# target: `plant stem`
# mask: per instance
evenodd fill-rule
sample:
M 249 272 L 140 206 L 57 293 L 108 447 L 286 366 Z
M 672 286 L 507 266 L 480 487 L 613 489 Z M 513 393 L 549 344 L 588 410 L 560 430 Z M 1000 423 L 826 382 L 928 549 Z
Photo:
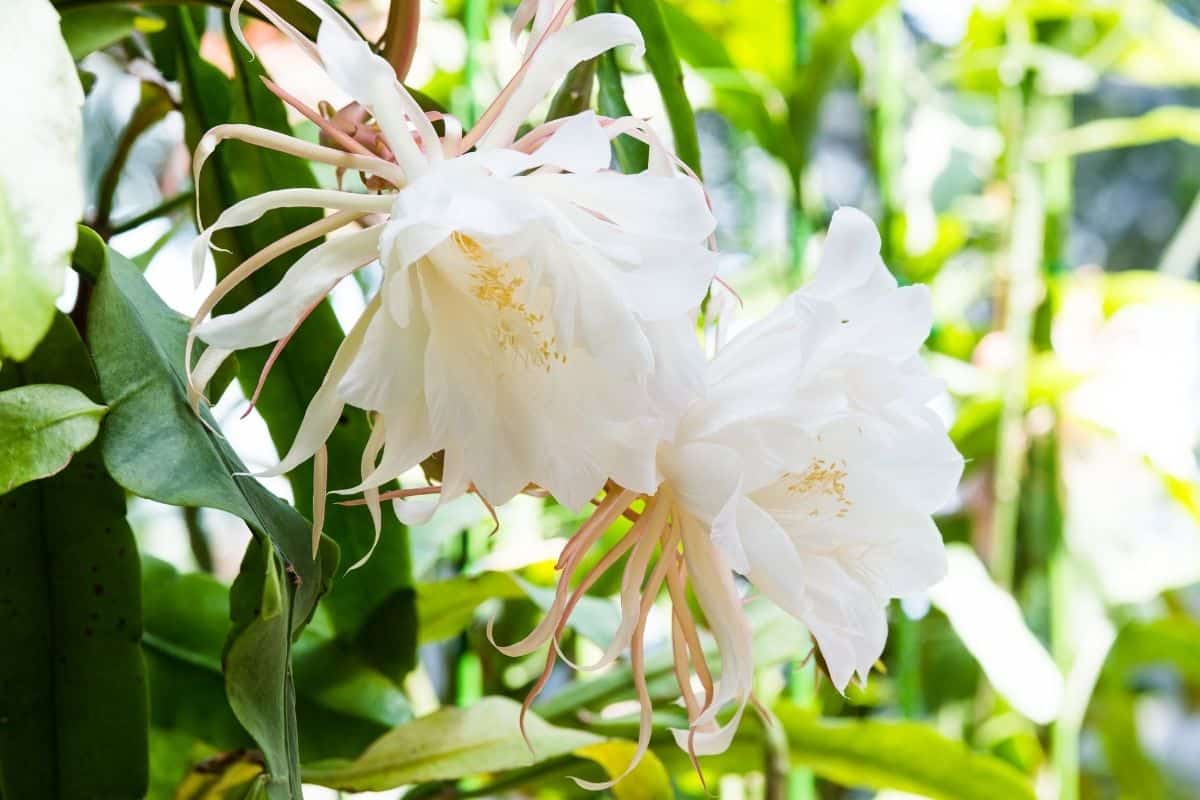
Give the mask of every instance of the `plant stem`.
M 1043 287 L 1040 274 L 1044 242 L 1043 200 L 1040 181 L 1027 152 L 1029 115 L 1027 102 L 1028 80 L 1001 91 L 1000 111 L 1007 142 L 1006 164 L 1013 205 L 1009 243 L 998 277 L 1003 290 L 1003 312 L 1002 331 L 1010 360 L 1002 379 L 1002 404 L 994 468 L 994 503 L 992 522 L 990 559 L 993 575 L 1000 586 L 1011 590 L 1014 578 L 1020 486 L 1023 475 L 1026 451 L 1025 420 L 1029 355 L 1035 311 L 1040 301 Z M 1008 27 L 1008 50 L 1017 53 L 1028 47 L 1033 32 L 1027 22 L 1015 14 Z
M 1179 227 L 1165 249 L 1159 264 L 1159 271 L 1167 275 L 1183 279 L 1191 279 L 1195 277 L 1200 260 L 1200 194 L 1197 194 Z
M 193 198 L 193 191 L 189 189 L 162 201 L 149 209 L 127 220 L 112 225 L 109 230 L 110 235 L 114 236 L 134 229 L 152 220 L 170 213 L 176 209 L 185 205 Z
M 676 155 L 698 175 L 702 174 L 700 148 L 693 110 L 684 90 L 683 75 L 680 62 L 667 30 L 658 0 L 620 0 L 621 10 L 637 24 L 646 42 L 645 59 L 657 85 L 671 128 Z
M 467 130 L 474 125 L 479 112 L 477 105 L 477 83 L 479 76 L 479 54 L 480 46 L 484 38 L 488 5 L 487 0 L 465 0 L 463 6 L 463 24 L 466 37 L 466 50 L 464 62 L 463 81 L 464 97 L 458 104 L 458 114 Z

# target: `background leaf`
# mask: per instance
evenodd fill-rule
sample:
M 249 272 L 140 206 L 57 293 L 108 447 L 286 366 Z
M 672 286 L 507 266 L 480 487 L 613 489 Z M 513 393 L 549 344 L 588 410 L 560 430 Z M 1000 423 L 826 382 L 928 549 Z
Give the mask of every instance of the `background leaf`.
M 0 393 L 0 495 L 25 483 L 59 472 L 68 464 L 73 454 L 90 444 L 98 433 L 100 421 L 106 411 L 105 407 L 91 402 L 83 393 L 71 387 L 51 384 L 19 386 Z
M 402 726 L 380 738 L 354 761 L 315 764 L 305 769 L 305 780 L 344 791 L 382 791 L 413 783 L 451 779 L 515 768 L 569 753 L 600 740 L 592 734 L 550 725 L 531 712 L 527 715 L 525 725 L 534 756 L 520 736 L 519 722 L 520 704 L 506 698 L 488 696 L 468 708 L 446 708 Z
M 299 796 L 298 755 L 289 664 L 291 639 L 311 615 L 336 560 L 334 551 L 324 548 L 316 559 L 312 555 L 311 524 L 245 473 L 245 467 L 215 430 L 211 417 L 205 423 L 189 408 L 182 369 L 187 322 L 163 304 L 134 265 L 87 232 L 75 260 L 96 280 L 88 315 L 88 337 L 112 415 L 101 442 L 105 461 L 116 480 L 135 494 L 175 505 L 220 508 L 243 518 L 263 544 L 250 544 L 248 558 L 258 555 L 257 569 L 244 570 L 235 589 L 231 612 L 237 624 L 227 645 L 227 692 L 235 712 L 264 750 L 273 776 L 284 781 L 283 796 L 289 783 L 294 796 Z M 259 601 L 273 598 L 277 608 Z

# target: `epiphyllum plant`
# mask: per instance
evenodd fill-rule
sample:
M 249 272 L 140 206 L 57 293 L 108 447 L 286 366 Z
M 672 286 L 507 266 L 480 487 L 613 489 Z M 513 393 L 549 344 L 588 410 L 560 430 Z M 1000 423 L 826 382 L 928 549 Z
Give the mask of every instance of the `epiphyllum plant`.
M 516 139 L 517 127 L 575 64 L 618 45 L 643 46 L 638 28 L 624 15 L 599 14 L 565 25 L 572 3 L 524 5 L 520 17 L 534 16 L 534 32 L 521 68 L 471 130 L 465 133 L 453 118 L 421 110 L 385 60 L 375 54 L 348 24 L 320 0 L 300 0 L 322 20 L 315 45 L 256 0 L 248 0 L 310 54 L 359 107 L 330 121 L 276 89 L 322 128 L 331 148 L 248 126 L 228 125 L 211 130 L 196 150 L 196 172 L 221 139 L 234 138 L 362 173 L 372 193 L 283 188 L 243 201 L 225 211 L 198 239 L 194 268 L 201 275 L 212 234 L 226 227 L 247 224 L 273 208 L 317 205 L 333 212 L 249 258 L 221 280 L 197 314 L 192 334 L 210 345 L 191 371 L 194 398 L 230 352 L 275 342 L 277 354 L 306 315 L 348 274 L 378 259 L 383 269 L 383 284 L 345 339 L 289 450 L 273 473 L 283 473 L 315 455 L 317 493 L 324 494 L 324 443 L 346 403 L 373 412 L 373 435 L 364 454 L 361 484 L 341 491 L 364 494 L 377 521 L 382 486 L 438 451 L 445 454 L 441 487 L 394 491 L 389 497 L 440 492 L 440 503 L 471 489 L 490 504 L 501 504 L 528 487 L 539 487 L 569 506 L 584 507 L 609 479 L 638 492 L 651 492 L 657 484 L 652 443 L 669 423 L 671 387 L 660 378 L 680 338 L 662 335 L 667 322 L 699 304 L 715 271 L 715 257 L 707 245 L 715 224 L 698 179 L 680 170 L 643 121 L 602 119 L 589 112 L 542 125 Z M 301 257 L 276 287 L 234 314 L 206 318 L 231 289 L 283 251 L 352 225 Z M 621 133 L 637 136 L 651 145 L 651 168 L 633 176 L 610 171 L 610 140 Z M 438 503 L 413 500 L 396 506 L 405 519 L 425 518 Z
M 917 355 L 931 325 L 930 299 L 925 287 L 898 287 L 880 259 L 880 239 L 872 222 L 859 211 L 844 208 L 834 215 L 816 278 L 772 313 L 734 338 L 706 365 L 697 348 L 689 365 L 702 386 L 657 454 L 663 482 L 636 513 L 629 508 L 637 493 L 614 489 L 562 551 L 557 595 L 546 619 L 524 641 L 500 649 L 511 655 L 526 654 L 553 638 L 538 692 L 558 656 L 557 639 L 576 603 L 605 571 L 628 552 L 621 583 L 622 626 L 595 669 L 628 648 L 642 712 L 638 757 L 648 747 L 651 723 L 642 642 L 650 606 L 665 584 L 672 601 L 672 642 L 676 675 L 691 725 L 675 737 L 693 756 L 725 750 L 750 697 L 753 672 L 751 637 L 733 575 L 745 575 L 752 587 L 804 623 L 811 632 L 832 682 L 841 692 L 856 673 L 863 682 L 884 648 L 887 630 L 885 608 L 889 599 L 926 590 L 946 572 L 942 541 L 930 515 L 951 498 L 964 465 L 939 419 L 926 405 L 940 390 Z M 621 513 L 637 519 L 627 535 L 571 588 L 583 554 Z M 684 590 L 689 581 L 720 650 L 719 682 L 707 666 Z M 716 715 L 732 703 L 736 710 L 723 725 Z M 693 690 L 693 670 L 703 691 Z
M 232 206 L 202 233 L 195 256 L 198 274 L 214 231 L 250 222 L 270 209 L 295 205 L 326 207 L 333 213 L 269 246 L 231 271 L 199 309 L 189 346 L 196 336 L 209 344 L 190 372 L 193 399 L 232 350 L 276 342 L 276 354 L 307 314 L 344 276 L 378 259 L 384 281 L 341 346 L 290 450 L 273 472 L 286 472 L 314 455 L 317 491 L 324 495 L 324 443 L 346 403 L 371 411 L 374 424 L 357 487 L 378 525 L 381 500 L 391 497 L 406 520 L 427 516 L 441 502 L 470 490 L 492 504 L 536 488 L 575 508 L 596 501 L 596 511 L 561 551 L 561 577 L 549 614 L 525 640 L 499 649 L 517 656 L 551 643 L 543 675 L 526 702 L 527 708 L 561 656 L 558 639 L 576 604 L 601 575 L 622 560 L 621 624 L 595 669 L 629 651 L 642 713 L 637 762 L 650 741 L 650 704 L 643 671 L 647 615 L 664 586 L 672 601 L 672 649 L 689 725 L 676 739 L 693 756 L 725 749 L 750 699 L 753 671 L 751 641 L 735 573 L 809 627 L 836 688 L 867 675 L 885 645 L 887 600 L 930 587 L 945 571 L 941 540 L 929 516 L 954 490 L 963 463 L 927 403 L 938 390 L 916 354 L 930 327 L 929 297 L 923 287 L 898 288 L 879 258 L 879 235 L 867 217 L 848 209 L 835 216 L 815 280 L 706 361 L 696 336 L 697 309 L 713 275 L 712 220 L 699 181 L 677 164 L 641 121 L 582 114 L 536 127 L 517 139 L 518 126 L 573 65 L 617 45 L 642 45 L 636 27 L 621 15 L 599 14 L 565 25 L 572 4 L 525 0 L 514 27 L 533 26 L 522 68 L 466 134 L 452 118 L 421 111 L 383 60 L 320 0 L 299 0 L 323 20 L 314 45 L 256 0 L 248 0 L 315 58 L 357 104 L 328 119 L 275 89 L 322 128 L 326 147 L 243 125 L 211 130 L 196 152 L 196 171 L 221 138 L 236 138 L 361 173 L 371 193 L 282 188 Z M 297 261 L 277 287 L 234 314 L 207 318 L 231 288 L 282 252 L 353 224 Z M 633 176 L 610 171 L 610 140 L 624 133 L 650 144 L 650 168 Z M 382 486 L 438 451 L 445 454 L 441 485 L 381 492 Z M 584 557 L 620 515 L 634 520 L 631 530 L 586 574 L 577 576 Z M 720 669 L 709 669 L 685 594 L 690 584 L 720 649 Z M 323 498 L 317 498 L 314 531 L 320 531 Z

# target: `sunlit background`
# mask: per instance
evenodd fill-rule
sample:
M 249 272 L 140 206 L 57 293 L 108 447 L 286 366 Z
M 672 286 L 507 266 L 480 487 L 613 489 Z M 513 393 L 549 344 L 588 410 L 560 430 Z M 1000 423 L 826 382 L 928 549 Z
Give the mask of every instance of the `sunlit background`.
M 950 575 L 930 593 L 893 604 L 889 646 L 871 682 L 841 697 L 817 677 L 805 632 L 749 599 L 760 651 L 759 696 L 835 716 L 919 719 L 1034 776 L 1043 798 L 1200 798 L 1200 486 L 1196 455 L 1200 402 L 1200 156 L 1200 3 L 1151 0 L 835 0 L 677 0 L 664 9 L 698 117 L 705 179 L 721 224 L 722 278 L 738 295 L 718 290 L 707 310 L 713 347 L 803 283 L 815 263 L 831 212 L 842 204 L 864 208 L 881 226 L 886 260 L 900 281 L 929 284 L 937 315 L 926 355 L 948 390 L 937 406 L 969 463 L 957 499 L 938 519 L 950 552 Z M 464 497 L 432 524 L 409 532 L 418 582 L 520 569 L 515 584 L 471 595 L 485 580 L 461 583 L 469 603 L 439 619 L 447 635 L 422 632 L 421 665 L 404 684 L 409 714 L 499 693 L 520 698 L 540 666 L 540 654 L 512 661 L 491 650 L 482 623 L 499 613 L 502 632 L 520 632 L 536 617 L 573 516 L 536 498 L 522 498 L 501 510 L 499 532 L 477 501 Z M 90 192 L 116 179 L 113 208 L 90 207 L 88 220 L 140 266 L 169 305 L 190 314 L 211 286 L 191 287 L 189 263 L 194 227 L 180 112 L 167 110 L 136 140 L 116 176 L 110 168 L 132 114 L 160 82 L 138 37 L 85 59 L 94 80 L 84 111 Z M 417 57 L 407 82 L 469 121 L 518 63 L 507 30 L 512 4 L 472 0 L 425 3 Z M 235 517 L 134 501 L 130 516 L 145 555 L 231 581 L 249 536 Z M 727 798 L 899 798 L 896 792 L 874 794 L 791 766 L 781 786 L 761 736 L 756 745 L 705 761 L 711 791 Z M 309 104 L 346 101 L 296 49 L 263 23 L 249 22 L 246 32 L 268 71 Z M 273 461 L 272 440 L 234 382 L 216 408 L 223 430 L 251 468 Z M 671 137 L 654 79 L 634 57 L 619 55 L 628 105 Z M 569 646 L 578 654 L 594 653 L 618 616 L 607 586 L 578 614 Z M 386 0 L 346 0 L 340 7 L 371 36 L 383 31 Z M 221 13 L 210 10 L 201 51 L 213 64 L 231 70 Z M 374 278 L 369 269 L 361 282 L 343 282 L 333 297 L 340 320 L 354 319 Z M 679 795 L 704 794 L 685 757 L 656 746 Z M 628 732 L 629 701 L 618 692 L 590 721 Z M 551 706 L 569 684 L 606 678 L 560 670 L 544 695 Z M 546 797 L 578 792 L 559 774 L 534 785 Z M 137 225 L 140 215 L 166 201 L 171 213 Z M 316 129 L 298 117 L 297 130 L 315 140 Z M 664 642 L 670 621 L 661 617 L 655 635 Z M 269 486 L 287 498 L 288 483 L 278 478 Z

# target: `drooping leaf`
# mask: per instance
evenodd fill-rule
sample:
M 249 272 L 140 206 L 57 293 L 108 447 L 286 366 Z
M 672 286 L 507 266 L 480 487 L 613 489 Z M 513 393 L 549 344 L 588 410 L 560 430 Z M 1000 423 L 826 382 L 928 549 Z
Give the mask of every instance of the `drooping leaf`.
M 325 602 L 340 637 L 397 681 L 415 664 L 415 611 L 406 531 L 393 515 L 385 513 L 383 531 L 373 558 L 358 570 L 343 575 Z M 207 129 L 225 122 L 242 122 L 291 134 L 283 104 L 261 83 L 262 66 L 234 42 L 231 51 L 236 72 L 232 80 L 200 56 L 197 38 L 186 15 L 178 14 L 170 28 L 179 56 L 179 76 L 184 96 L 185 139 L 193 148 Z M 343 336 L 329 303 L 323 302 L 298 329 L 264 385 L 257 404 L 278 450 L 286 452 Z M 213 154 L 199 184 L 202 221 L 211 222 L 220 211 L 247 197 L 272 189 L 317 186 L 309 166 L 291 157 L 228 141 Z M 219 234 L 213 241 L 230 252 L 214 254 L 220 275 L 273 241 L 319 218 L 319 210 L 288 209 L 273 213 L 254 224 Z M 330 489 L 359 483 L 361 453 L 370 433 L 364 413 L 348 407 L 328 442 Z M 324 526 L 343 550 L 342 566 L 353 564 L 367 552 L 376 536 L 366 509 L 329 505 Z M 281 257 L 256 274 L 217 309 L 221 314 L 240 307 L 271 288 L 306 249 L 301 247 Z M 253 392 L 271 349 L 266 347 L 240 352 L 239 380 L 247 394 Z M 310 514 L 313 488 L 311 465 L 306 464 L 289 474 L 299 512 Z
M 52 384 L 33 384 L 0 391 L 0 495 L 30 481 L 53 475 L 66 467 L 73 455 L 94 441 L 106 408 L 92 402 L 81 392 L 71 387 Z
M 299 796 L 298 757 L 289 667 L 290 641 L 312 614 L 318 599 L 327 586 L 334 553 L 325 549 L 314 559 L 310 523 L 251 477 L 225 440 L 214 433 L 216 423 L 193 414 L 187 399 L 183 369 L 183 348 L 188 322 L 164 305 L 131 262 L 107 248 L 90 232 L 84 232 L 75 257 L 77 266 L 96 282 L 88 314 L 88 339 L 99 374 L 101 390 L 111 409 L 101 442 L 104 460 L 112 476 L 129 491 L 168 504 L 220 508 L 243 518 L 268 551 L 259 582 L 243 581 L 244 590 L 275 598 L 281 607 L 270 620 L 271 644 L 266 643 L 263 627 L 253 623 L 272 609 L 250 602 L 234 605 L 236 625 L 227 648 L 238 655 L 253 639 L 254 658 L 227 658 L 227 691 L 236 714 L 265 751 L 273 778 L 282 782 L 271 796 Z M 245 680 L 256 682 L 267 671 L 283 684 L 275 691 L 247 691 Z M 238 616 L 237 611 L 249 607 L 255 613 Z
M 78 60 L 94 51 L 103 49 L 136 32 L 151 33 L 161 30 L 165 23 L 159 16 L 130 6 L 114 5 L 102 5 L 63 9 L 60 22 L 62 33 L 73 59 Z
M 45 0 L 13 0 L 4 6 L 4 23 L 0 28 L 0 49 L 7 65 L 20 65 L 21 75 L 5 81 L 5 102 L 9 108 L 20 109 L 20 123 L 0 126 L 0 356 L 24 360 L 49 328 L 75 241 L 76 226 L 85 205 L 80 165 L 81 111 L 84 95 L 73 61 L 60 33 L 57 14 Z
M 383 791 L 407 784 L 429 781 L 454 779 L 515 768 L 569 753 L 599 741 L 599 737 L 585 732 L 552 726 L 533 713 L 526 715 L 525 728 L 535 755 L 531 755 L 520 733 L 519 720 L 520 704 L 506 698 L 488 696 L 468 708 L 446 708 L 401 726 L 383 736 L 354 761 L 320 763 L 305 768 L 304 780 L 344 791 Z
M 98 445 L 79 452 L 64 470 L 0 497 L 0 539 L 5 552 L 0 575 L 0 791 L 7 800 L 64 800 L 83 797 L 142 798 L 147 788 L 147 706 L 145 669 L 139 644 L 142 624 L 138 555 L 132 533 L 126 523 L 124 494 L 105 472 Z M 59 314 L 31 359 L 24 364 L 6 363 L 0 373 L 0 390 L 23 384 L 54 383 L 72 387 L 77 393 L 98 401 L 99 393 L 87 353 L 71 323 Z

